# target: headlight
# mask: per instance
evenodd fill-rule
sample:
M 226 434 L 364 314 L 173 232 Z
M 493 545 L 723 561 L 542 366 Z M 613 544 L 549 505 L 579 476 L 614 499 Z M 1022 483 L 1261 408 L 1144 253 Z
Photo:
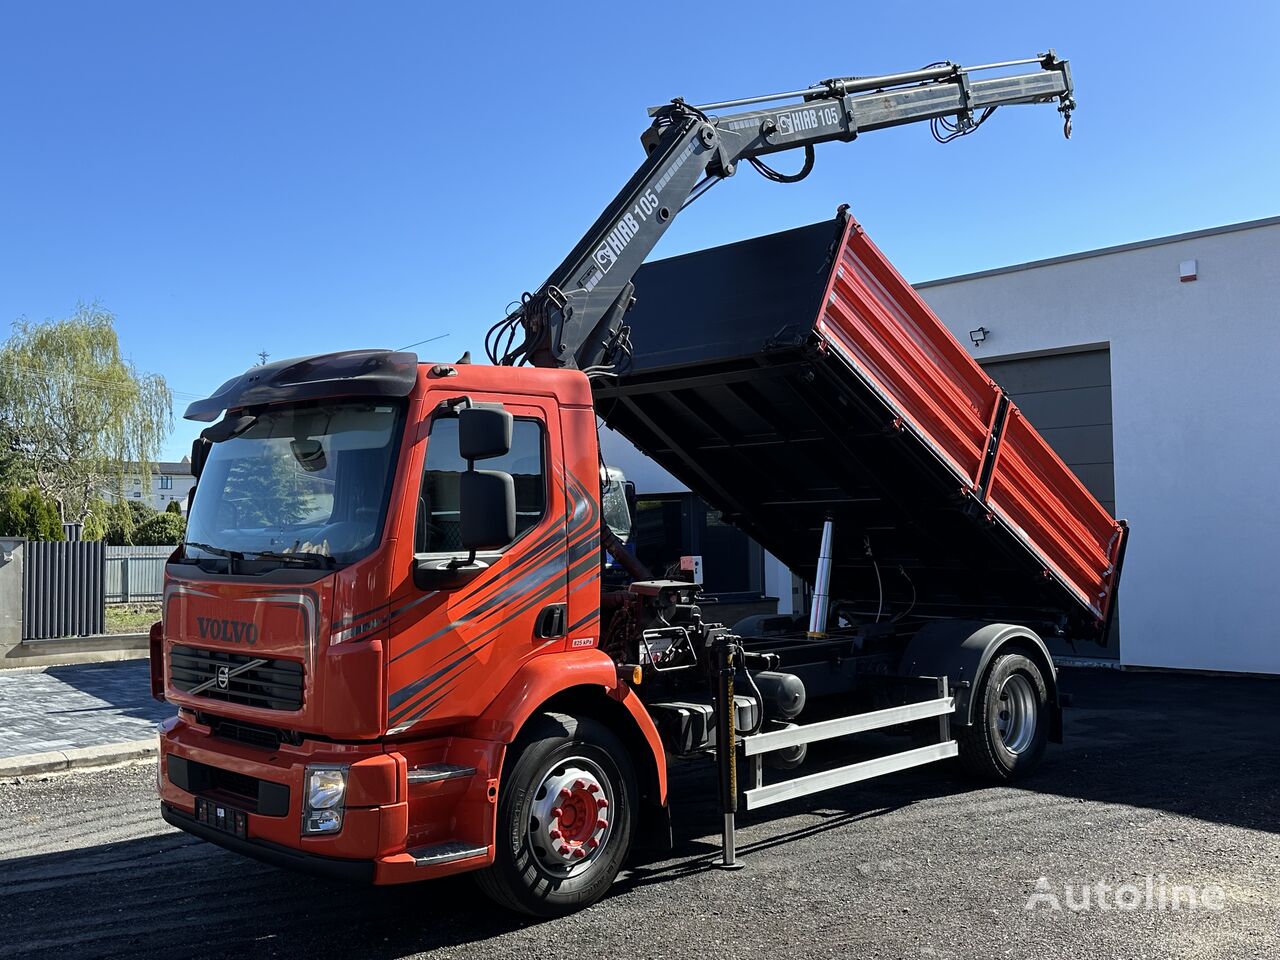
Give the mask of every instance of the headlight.
M 327 767 L 309 767 L 306 772 L 305 787 L 305 803 L 303 813 L 303 834 L 335 833 L 341 830 L 348 768 L 344 766 Z
M 307 791 L 307 807 L 311 809 L 326 809 L 341 806 L 345 793 L 347 772 L 346 768 L 313 768 L 308 770 Z

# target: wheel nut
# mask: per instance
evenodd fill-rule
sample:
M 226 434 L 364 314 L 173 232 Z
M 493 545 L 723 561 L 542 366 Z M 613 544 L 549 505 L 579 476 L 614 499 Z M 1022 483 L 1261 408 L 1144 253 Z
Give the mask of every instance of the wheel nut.
M 587 782 L 582 779 L 577 779 L 574 784 L 574 789 L 580 791 L 587 789 Z
M 574 849 L 572 854 L 575 859 L 580 859 L 586 856 L 585 850 L 580 847 Z
M 568 800 L 571 796 L 571 791 L 567 788 L 563 788 L 558 795 L 558 799 L 562 802 Z
M 587 846 L 592 849 L 599 848 L 600 842 L 597 838 L 593 837 L 587 841 Z
M 562 838 L 562 834 L 559 830 L 553 829 L 548 832 L 549 838 L 553 840 L 559 840 Z
M 599 785 L 595 783 L 588 784 L 587 790 L 593 794 L 599 793 L 600 789 Z
M 597 829 L 603 829 L 607 827 L 608 823 L 607 819 L 601 817 L 596 821 L 596 825 Z
M 596 801 L 598 808 L 603 809 L 608 808 L 609 804 L 606 798 L 601 798 Z
M 558 849 L 558 853 L 562 856 L 567 856 L 570 852 L 570 847 L 566 844 L 562 844 Z
M 560 819 L 563 815 L 563 809 L 559 807 L 555 807 L 550 812 L 552 819 Z

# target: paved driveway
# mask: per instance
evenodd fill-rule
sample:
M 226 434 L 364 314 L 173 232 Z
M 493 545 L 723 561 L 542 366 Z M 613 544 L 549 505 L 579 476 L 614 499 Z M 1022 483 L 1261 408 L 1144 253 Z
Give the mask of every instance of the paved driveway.
M 135 741 L 154 736 L 157 722 L 175 713 L 173 707 L 151 699 L 148 659 L 54 667 L 42 672 L 0 671 L 0 759 L 25 755 Z

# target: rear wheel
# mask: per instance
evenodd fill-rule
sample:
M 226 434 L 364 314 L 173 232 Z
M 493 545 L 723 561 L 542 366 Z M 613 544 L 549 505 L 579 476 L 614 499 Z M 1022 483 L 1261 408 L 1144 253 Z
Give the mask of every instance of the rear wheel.
M 1025 655 L 1011 652 L 996 656 L 974 695 L 972 725 L 959 728 L 957 738 L 962 765 L 971 774 L 1000 782 L 1008 782 L 1029 774 L 1041 761 L 1047 744 L 1049 707 L 1048 686 L 1039 666 Z
M 616 877 L 632 846 L 637 791 L 633 767 L 624 745 L 606 726 L 592 719 L 547 712 L 532 719 L 507 756 L 498 803 L 498 829 L 494 864 L 476 876 L 484 892 L 504 907 L 539 916 L 557 916 L 588 906 L 603 896 Z

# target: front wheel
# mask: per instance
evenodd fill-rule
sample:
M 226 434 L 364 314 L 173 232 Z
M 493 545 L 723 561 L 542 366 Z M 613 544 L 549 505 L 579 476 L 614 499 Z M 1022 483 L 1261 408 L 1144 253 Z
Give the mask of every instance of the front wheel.
M 559 916 L 590 905 L 606 893 L 629 853 L 634 833 L 637 792 L 634 770 L 625 746 L 608 728 L 593 719 L 548 712 L 533 718 L 507 756 L 498 803 L 495 862 L 476 876 L 483 891 L 503 907 L 538 916 Z
M 989 780 L 1008 782 L 1021 778 L 1038 766 L 1044 754 L 1048 737 L 1049 700 L 1047 683 L 1038 665 L 1023 654 L 1011 652 L 996 656 L 974 694 L 973 721 L 969 727 L 960 727 L 957 738 L 961 763 L 969 773 Z

